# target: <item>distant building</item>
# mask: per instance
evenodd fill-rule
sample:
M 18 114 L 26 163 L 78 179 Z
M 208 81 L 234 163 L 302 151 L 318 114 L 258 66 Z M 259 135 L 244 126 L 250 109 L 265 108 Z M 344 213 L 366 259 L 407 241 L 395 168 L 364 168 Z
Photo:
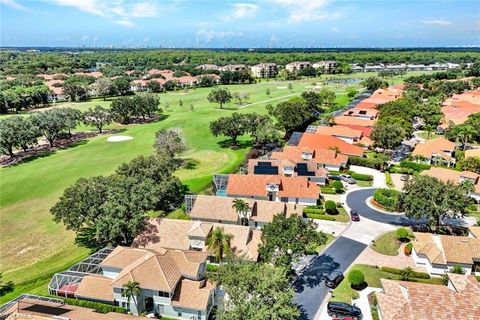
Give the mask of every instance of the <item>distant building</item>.
M 423 64 L 408 64 L 407 67 L 409 71 L 423 71 L 427 70 L 427 67 Z
M 220 67 L 214 64 L 203 64 L 198 66 L 197 65 L 196 69 L 207 70 L 218 70 L 219 68 Z
M 287 70 L 290 72 L 296 72 L 304 69 L 311 66 L 311 63 L 307 61 L 303 61 L 301 62 L 293 62 L 286 65 L 285 68 Z
M 366 66 L 365 64 L 364 71 L 367 72 L 377 72 L 381 71 L 385 69 L 385 66 L 382 64 L 375 65 L 371 64 L 367 64 Z
M 227 64 L 229 65 L 222 66 L 218 68 L 218 70 L 223 71 L 237 72 L 242 71 L 246 69 L 246 66 L 243 64 Z
M 337 65 L 336 61 L 320 61 L 313 64 L 312 67 L 316 69 L 320 69 L 323 70 L 323 73 L 329 73 L 327 74 L 334 73 L 335 70 Z
M 254 77 L 261 78 L 273 78 L 277 75 L 278 69 L 277 65 L 274 63 L 261 63 L 251 67 L 251 70 Z
M 357 64 L 351 64 L 350 67 L 353 73 L 365 72 L 364 71 L 364 67 L 361 66 Z

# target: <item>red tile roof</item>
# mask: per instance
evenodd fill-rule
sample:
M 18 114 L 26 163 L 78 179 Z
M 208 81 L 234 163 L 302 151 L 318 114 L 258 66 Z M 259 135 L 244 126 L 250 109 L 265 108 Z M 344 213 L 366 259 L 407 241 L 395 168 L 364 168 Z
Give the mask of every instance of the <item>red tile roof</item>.
M 250 175 L 230 174 L 227 187 L 227 195 L 236 196 L 242 196 L 249 197 L 251 196 L 268 197 L 267 184 L 274 184 L 279 185 L 278 197 L 284 197 L 317 199 L 320 192 L 319 187 L 314 183 L 309 182 L 307 177 L 286 177 L 271 175 Z
M 298 147 L 304 147 L 312 149 L 323 149 L 338 148 L 339 152 L 346 155 L 363 156 L 364 152 L 363 148 L 358 146 L 352 145 L 338 138 L 331 136 L 312 133 L 304 133 L 299 143 Z
M 338 116 L 334 118 L 334 123 L 338 125 L 347 125 L 345 126 L 353 125 L 371 127 L 375 124 L 376 120 L 365 119 L 357 117 L 345 116 Z
M 326 135 L 341 137 L 356 139 L 360 139 L 362 136 L 362 131 L 353 129 L 349 127 L 345 126 L 337 125 L 333 125 L 335 126 L 319 126 L 316 131 L 317 134 L 321 134 Z

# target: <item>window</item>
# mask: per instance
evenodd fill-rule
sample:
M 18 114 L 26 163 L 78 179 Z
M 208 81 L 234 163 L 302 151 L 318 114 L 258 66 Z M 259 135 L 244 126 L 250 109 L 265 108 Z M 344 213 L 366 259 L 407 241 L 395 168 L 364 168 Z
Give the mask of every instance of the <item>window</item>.
M 169 292 L 158 291 L 158 296 L 162 297 L 169 298 L 170 296 Z
M 177 315 L 179 317 L 183 316 L 182 315 L 182 312 L 178 312 Z

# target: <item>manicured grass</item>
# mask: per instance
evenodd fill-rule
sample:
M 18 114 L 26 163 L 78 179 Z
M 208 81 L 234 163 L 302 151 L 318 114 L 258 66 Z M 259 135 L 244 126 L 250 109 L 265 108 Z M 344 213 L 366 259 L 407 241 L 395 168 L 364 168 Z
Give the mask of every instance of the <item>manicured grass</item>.
M 400 253 L 398 251 L 401 245 L 401 243 L 398 239 L 396 235 L 396 231 L 392 231 L 384 234 L 377 238 L 370 246 L 373 250 L 381 254 L 392 256 L 396 256 Z
M 429 134 L 425 131 L 418 131 L 417 134 L 420 138 L 422 138 L 426 140 L 429 140 L 440 137 L 441 136 L 434 133 L 435 132 L 430 132 L 430 136 L 427 135 Z
M 320 254 L 331 241 L 335 238 L 332 234 L 328 233 L 325 233 L 327 238 L 327 241 L 322 245 L 318 246 L 315 250 L 316 252 Z
M 371 187 L 373 185 L 373 181 L 363 181 L 357 180 L 356 183 L 358 186 L 363 187 Z
M 338 215 L 334 215 L 335 219 L 335 221 L 342 222 L 349 222 L 350 220 L 350 216 L 345 209 L 345 208 L 341 207 L 343 208 L 338 208 L 339 213 Z
M 186 214 L 185 214 L 184 210 L 180 208 L 181 209 L 178 209 L 169 213 L 166 217 L 166 218 L 175 219 L 186 220 L 190 220 L 190 216 L 189 216 Z
M 248 150 L 247 139 L 243 136 L 240 140 L 245 147 L 233 150 L 218 143 L 224 141 L 224 137 L 213 138 L 208 129 L 209 123 L 213 120 L 230 114 L 235 111 L 245 113 L 254 112 L 266 114 L 265 105 L 270 103 L 275 104 L 300 93 L 314 82 L 320 83 L 330 76 L 323 76 L 322 78 L 293 81 L 263 81 L 254 85 L 234 85 L 227 87 L 233 92 L 248 92 L 250 96 L 249 102 L 255 105 L 241 107 L 232 102 L 227 105 L 228 109 L 220 110 L 216 104 L 209 103 L 206 98 L 212 88 L 203 88 L 159 94 L 166 119 L 153 123 L 137 125 L 126 125 L 112 124 L 105 129 L 120 129 L 122 135 L 133 136 L 133 140 L 116 143 L 107 142 L 108 135 L 101 135 L 87 140 L 74 147 L 63 149 L 44 157 L 30 160 L 12 167 L 0 168 L 0 219 L 0 235 L 1 259 L 0 272 L 4 272 L 4 281 L 15 281 L 16 287 L 14 292 L 1 298 L 1 302 L 25 292 L 40 293 L 45 292 L 50 276 L 55 272 L 64 270 L 88 255 L 88 250 L 76 246 L 73 242 L 74 234 L 66 230 L 63 225 L 54 223 L 49 212 L 65 188 L 72 184 L 81 177 L 112 174 L 120 163 L 130 160 L 138 155 L 151 153 L 155 132 L 163 128 L 177 127 L 182 129 L 187 139 L 188 151 L 183 155 L 199 164 L 194 168 L 180 170 L 176 173 L 191 191 L 198 192 L 209 187 L 213 173 L 228 173 L 233 171 L 239 166 Z M 111 102 L 100 99 L 94 99 L 88 102 L 76 103 L 59 103 L 53 107 L 72 107 L 83 111 L 96 105 L 108 107 Z M 345 99 L 345 85 L 323 83 L 338 93 L 336 101 L 341 107 L 349 101 Z M 342 75 L 343 78 L 366 78 L 370 74 L 362 73 L 351 75 Z M 288 82 L 293 82 L 293 90 L 279 89 L 286 86 Z M 81 126 L 76 130 L 94 129 Z M 272 92 L 268 97 L 265 92 L 267 88 Z M 181 99 L 184 107 L 178 106 Z M 192 104 L 194 111 L 189 111 Z M 360 84 L 353 87 L 360 88 Z
M 381 283 L 380 279 L 386 279 L 401 280 L 401 276 L 399 275 L 386 272 L 382 271 L 381 269 L 374 266 L 360 264 L 354 265 L 350 271 L 357 270 L 362 272 L 365 277 L 365 281 L 369 287 L 381 288 Z M 339 301 L 343 302 L 350 303 L 352 299 L 356 299 L 359 296 L 357 291 L 353 289 L 348 281 L 348 277 L 346 274 L 345 278 L 333 292 L 332 301 Z M 426 284 L 444 285 L 442 278 L 432 278 L 430 279 L 416 279 L 415 282 L 428 283 Z

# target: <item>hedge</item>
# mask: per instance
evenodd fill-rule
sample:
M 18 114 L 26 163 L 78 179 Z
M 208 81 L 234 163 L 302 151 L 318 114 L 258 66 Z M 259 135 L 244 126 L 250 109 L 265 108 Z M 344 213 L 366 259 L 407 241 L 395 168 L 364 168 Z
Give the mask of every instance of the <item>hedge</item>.
M 385 272 L 394 274 L 401 275 L 403 270 L 401 269 L 394 268 L 390 267 L 381 267 L 381 270 Z M 420 272 L 413 271 L 413 277 L 419 279 L 429 279 L 431 278 L 429 274 L 428 273 Z
M 342 182 L 337 180 L 338 181 L 335 181 L 331 184 L 333 188 L 337 191 L 339 191 L 343 190 L 343 186 Z
M 49 295 L 50 297 L 63 300 L 67 305 L 77 306 L 92 309 L 94 309 L 96 312 L 105 314 L 109 312 L 113 312 L 125 314 L 129 311 L 125 308 L 121 307 L 102 303 L 84 300 L 69 298 L 61 297 L 57 296 Z
M 333 188 L 327 187 L 321 187 L 320 190 L 321 188 L 321 193 L 326 194 L 337 194 L 337 193 Z
M 388 170 L 390 173 L 407 174 L 413 174 L 416 172 L 413 169 L 400 167 L 398 166 L 393 166 L 388 169 Z
M 335 221 L 335 218 L 331 216 L 323 214 L 320 214 L 308 213 L 306 214 L 307 218 L 316 219 L 332 221 Z
M 207 272 L 214 272 L 218 270 L 219 266 L 218 265 L 210 264 L 212 263 L 207 263 L 206 268 Z
M 377 189 L 374 193 L 373 198 L 377 204 L 378 203 L 381 206 L 389 210 L 390 210 L 394 211 L 398 209 L 398 204 L 401 193 L 401 192 L 391 189 Z
M 384 164 L 383 162 L 375 158 L 365 158 L 353 156 L 349 156 L 349 164 L 351 165 L 355 165 L 362 166 L 375 169 L 380 170 Z
M 400 167 L 404 168 L 408 168 L 418 172 L 426 170 L 429 170 L 431 167 L 432 166 L 428 164 L 424 164 L 411 161 L 406 161 L 406 160 L 400 162 Z
M 386 183 L 388 187 L 394 187 L 394 184 L 391 177 L 390 172 L 386 171 L 385 174 L 386 179 Z
M 324 214 L 324 209 L 310 208 L 304 208 L 303 211 L 304 214 Z
M 347 172 L 356 180 L 363 181 L 373 181 L 373 177 L 372 175 L 362 174 L 352 171 Z

